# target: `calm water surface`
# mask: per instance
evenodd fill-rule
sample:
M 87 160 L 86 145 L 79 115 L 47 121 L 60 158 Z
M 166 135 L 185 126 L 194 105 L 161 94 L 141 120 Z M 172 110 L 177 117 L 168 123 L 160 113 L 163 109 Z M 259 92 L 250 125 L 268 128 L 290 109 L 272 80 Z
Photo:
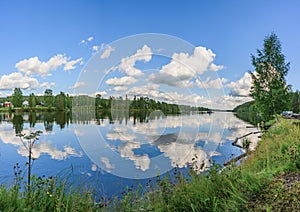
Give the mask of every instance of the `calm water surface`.
M 13 166 L 18 162 L 25 171 L 28 153 L 15 133 L 21 132 L 26 134 L 38 130 L 44 131 L 33 147 L 33 156 L 38 159 L 34 162 L 32 173 L 38 176 L 62 176 L 77 184 L 91 186 L 97 189 L 99 195 L 111 196 L 118 195 L 128 186 L 136 186 L 140 184 L 144 184 L 159 173 L 163 174 L 169 172 L 176 167 L 184 171 L 194 162 L 198 172 L 206 171 L 212 163 L 221 164 L 244 152 L 238 148 L 231 145 L 234 139 L 256 129 L 252 128 L 245 128 L 248 124 L 235 117 L 232 113 L 218 112 L 211 114 L 198 114 L 192 113 L 184 115 L 163 115 L 159 110 L 150 114 L 129 116 L 98 116 L 94 118 L 87 116 L 76 116 L 64 113 L 38 113 L 16 114 L 0 113 L 0 183 L 9 185 L 13 180 Z M 257 139 L 254 135 L 250 146 L 253 148 Z

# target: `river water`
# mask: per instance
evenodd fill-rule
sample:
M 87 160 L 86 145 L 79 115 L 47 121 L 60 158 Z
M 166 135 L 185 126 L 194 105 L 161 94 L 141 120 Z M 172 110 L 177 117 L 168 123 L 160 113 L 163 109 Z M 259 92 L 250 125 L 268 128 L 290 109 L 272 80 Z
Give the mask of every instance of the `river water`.
M 18 114 L 0 113 L 0 183 L 9 185 L 13 181 L 14 175 L 13 167 L 17 162 L 25 172 L 28 152 L 16 134 L 21 132 L 25 134 L 39 130 L 43 132 L 33 147 L 33 157 L 37 159 L 34 161 L 32 173 L 38 176 L 57 176 L 68 179 L 78 186 L 89 186 L 95 188 L 100 196 L 118 196 L 128 187 L 146 184 L 149 180 L 154 178 L 158 175 L 169 173 L 175 168 L 186 171 L 188 167 L 192 167 L 199 173 L 208 170 L 213 163 L 222 164 L 246 151 L 231 145 L 237 136 L 238 137 L 253 131 L 258 131 L 254 128 L 245 128 L 250 125 L 235 117 L 233 113 L 225 112 L 217 112 L 210 114 L 191 113 L 180 115 L 165 115 L 158 110 L 143 116 L 137 114 L 130 116 L 113 116 L 99 115 L 95 117 L 83 116 L 73 116 L 67 113 L 53 113 L 43 112 Z M 250 148 L 254 148 L 257 142 L 257 135 L 249 137 L 251 141 Z

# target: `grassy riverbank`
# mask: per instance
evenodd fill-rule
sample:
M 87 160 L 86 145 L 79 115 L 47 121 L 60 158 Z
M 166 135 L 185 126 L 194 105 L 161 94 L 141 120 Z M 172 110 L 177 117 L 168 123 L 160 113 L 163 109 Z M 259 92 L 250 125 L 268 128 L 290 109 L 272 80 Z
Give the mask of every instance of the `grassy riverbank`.
M 274 125 L 263 137 L 256 150 L 239 166 L 232 166 L 225 169 L 221 172 L 217 166 L 212 168 L 209 175 L 203 175 L 199 176 L 191 172 L 189 180 L 178 175 L 175 183 L 167 179 L 160 180 L 158 183 L 158 188 L 153 188 L 152 191 L 146 194 L 142 198 L 137 194 L 133 193 L 129 194 L 121 201 L 118 210 L 133 211 L 139 210 L 154 211 L 215 211 L 274 210 L 285 207 L 286 202 L 288 202 L 290 211 L 299 210 L 299 180 L 292 185 L 292 189 L 287 192 L 282 193 L 283 190 L 282 185 L 283 180 L 280 180 L 281 184 L 277 184 L 281 176 L 296 175 L 300 170 L 300 128 L 289 121 L 285 120 L 281 120 L 278 124 Z
M 212 167 L 208 175 L 198 175 L 191 170 L 189 178 L 184 177 L 181 173 L 177 172 L 174 176 L 162 179 L 158 177 L 156 183 L 150 182 L 146 188 L 142 188 L 138 191 L 129 192 L 119 200 L 95 204 L 92 192 L 75 190 L 68 191 L 66 184 L 50 179 L 44 179 L 38 178 L 34 179 L 30 192 L 21 192 L 18 186 L 18 182 L 10 188 L 2 187 L 0 190 L 0 211 L 100 211 L 104 210 L 121 211 L 217 211 L 275 210 L 285 207 L 292 211 L 299 210 L 300 182 L 296 179 L 291 181 L 289 176 L 298 176 L 300 171 L 300 125 L 292 124 L 291 120 L 280 120 L 280 123 L 276 124 L 265 134 L 264 134 L 255 151 L 248 156 L 247 160 L 243 161 L 240 166 L 232 165 L 221 171 L 221 167 L 217 166 Z M 104 207 L 105 203 L 109 204 Z

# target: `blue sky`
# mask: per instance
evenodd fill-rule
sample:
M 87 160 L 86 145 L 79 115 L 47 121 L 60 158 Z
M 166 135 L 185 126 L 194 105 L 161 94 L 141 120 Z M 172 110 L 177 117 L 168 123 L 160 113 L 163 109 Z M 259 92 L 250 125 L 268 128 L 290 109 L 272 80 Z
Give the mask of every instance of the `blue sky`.
M 290 70 L 287 79 L 288 84 L 292 84 L 293 90 L 300 89 L 299 82 L 300 57 L 298 52 L 300 48 L 300 30 L 299 26 L 300 14 L 300 2 L 296 0 L 281 1 L 277 0 L 227 1 L 154 1 L 61 1 L 57 0 L 45 1 L 11 1 L 1 0 L 0 5 L 0 59 L 0 95 L 4 96 L 12 93 L 12 87 L 21 86 L 24 94 L 32 93 L 41 94 L 47 88 L 52 88 L 55 94 L 61 91 L 72 94 L 74 86 L 79 87 L 78 79 L 82 70 L 88 65 L 90 58 L 96 54 L 101 54 L 112 46 L 108 45 L 119 39 L 141 33 L 159 33 L 174 36 L 187 41 L 196 47 L 205 47 L 204 55 L 210 50 L 214 53 L 212 63 L 223 68 L 216 71 L 223 85 L 224 93 L 224 99 L 215 101 L 216 106 L 227 101 L 235 102 L 227 106 L 229 108 L 248 99 L 245 94 L 249 86 L 249 76 L 244 74 L 252 69 L 250 55 L 256 53 L 256 49 L 262 48 L 264 38 L 272 32 L 277 34 L 282 44 L 282 50 L 286 57 L 286 61 L 291 62 Z M 184 94 L 184 89 L 165 83 L 160 80 L 147 85 L 158 90 L 162 90 L 176 101 Z M 143 71 L 143 65 L 149 69 L 148 62 L 155 64 L 151 67 L 160 70 L 174 59 L 171 54 L 169 61 L 163 60 L 155 62 L 153 55 L 151 61 L 139 60 L 135 61 L 135 68 Z M 120 86 L 120 82 L 108 84 L 108 75 L 104 86 L 98 91 L 108 95 L 112 95 L 112 86 Z M 195 104 L 199 104 L 201 100 L 201 92 L 197 94 L 196 87 L 191 85 L 190 89 L 193 94 L 191 98 L 199 97 Z M 126 89 L 132 89 L 135 85 L 135 90 L 139 90 L 140 84 L 131 85 L 127 84 L 121 88 L 122 94 L 126 93 Z M 111 78 L 133 77 L 127 73 L 112 73 Z M 206 78 L 201 78 L 203 84 L 211 82 Z M 196 83 L 196 78 L 190 78 L 188 83 Z M 188 52 L 189 56 L 193 57 L 193 52 Z M 178 99 L 173 95 L 178 93 Z

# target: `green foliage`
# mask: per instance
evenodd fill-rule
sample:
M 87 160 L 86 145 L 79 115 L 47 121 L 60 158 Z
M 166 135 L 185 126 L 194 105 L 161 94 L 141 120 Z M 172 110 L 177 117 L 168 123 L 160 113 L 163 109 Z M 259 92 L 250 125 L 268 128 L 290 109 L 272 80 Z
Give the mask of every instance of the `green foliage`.
M 117 98 L 112 96 L 107 99 L 104 99 L 101 95 L 97 95 L 95 99 L 95 106 L 98 111 L 102 111 L 119 110 L 134 112 L 138 111 L 151 112 L 155 110 L 159 110 L 163 112 L 165 114 L 178 114 L 186 112 L 195 111 L 195 112 L 200 111 L 211 111 L 207 108 L 199 107 L 194 107 L 186 105 L 182 105 L 172 104 L 164 102 L 156 101 L 147 97 L 138 97 L 136 96 L 131 100 L 126 97 L 124 100 L 122 97 Z
M 271 35 L 265 38 L 263 48 L 262 50 L 257 50 L 257 56 L 252 55 L 252 64 L 255 68 L 255 72 L 250 72 L 252 77 L 253 83 L 250 93 L 250 96 L 254 98 L 257 107 L 264 120 L 270 120 L 274 114 L 280 114 L 284 110 L 288 109 L 288 86 L 286 85 L 285 76 L 287 75 L 289 68 L 289 63 L 285 63 L 285 56 L 281 52 L 281 44 L 277 36 L 273 32 Z
M 32 182 L 30 194 L 28 191 L 22 190 L 19 186 L 15 185 L 10 189 L 0 185 L 0 211 L 71 211 L 102 211 L 103 205 L 99 204 L 95 204 L 93 194 L 90 190 L 86 190 L 74 189 L 63 180 L 57 178 L 47 177 L 49 178 L 32 176 Z
M 279 177 L 274 180 L 263 190 L 259 196 L 256 201 L 252 202 L 249 204 L 253 211 L 299 211 L 300 209 L 300 182 L 296 180 L 292 184 L 290 178 L 296 178 L 297 175 L 300 176 L 300 174 L 291 174 L 289 175 L 284 175 Z
M 247 102 L 234 108 L 234 110 L 233 110 L 236 116 L 241 119 L 254 125 L 256 125 L 261 122 L 261 118 L 258 110 L 257 109 L 255 104 L 254 101 L 249 101 L 251 102 Z
M 39 140 L 39 137 L 42 132 L 43 131 L 37 131 L 35 132 L 31 132 L 30 134 L 26 135 L 27 134 L 18 133 L 17 135 L 20 139 L 23 145 L 28 152 L 28 162 L 26 163 L 28 167 L 27 174 L 27 188 L 28 192 L 30 192 L 31 186 L 31 175 L 33 162 L 35 159 L 32 152 L 35 142 Z
M 35 108 L 36 106 L 36 98 L 33 92 L 32 95 L 31 93 L 28 99 L 30 109 L 31 108 Z
M 66 99 L 66 95 L 62 92 L 56 96 L 55 99 L 55 105 L 56 109 L 61 111 L 65 110 L 67 103 Z
M 20 88 L 16 88 L 15 87 L 14 92 L 12 96 L 12 102 L 15 108 L 16 107 L 21 107 L 23 102 L 23 98 L 24 100 L 22 92 Z
M 292 105 L 292 111 L 295 113 L 299 113 L 300 109 L 299 98 L 300 93 L 299 95 L 299 91 L 297 91 L 293 94 Z
M 52 106 L 53 107 L 54 98 L 53 95 L 53 91 L 50 89 L 46 89 L 44 93 L 44 100 L 45 106 L 49 108 L 49 110 Z

